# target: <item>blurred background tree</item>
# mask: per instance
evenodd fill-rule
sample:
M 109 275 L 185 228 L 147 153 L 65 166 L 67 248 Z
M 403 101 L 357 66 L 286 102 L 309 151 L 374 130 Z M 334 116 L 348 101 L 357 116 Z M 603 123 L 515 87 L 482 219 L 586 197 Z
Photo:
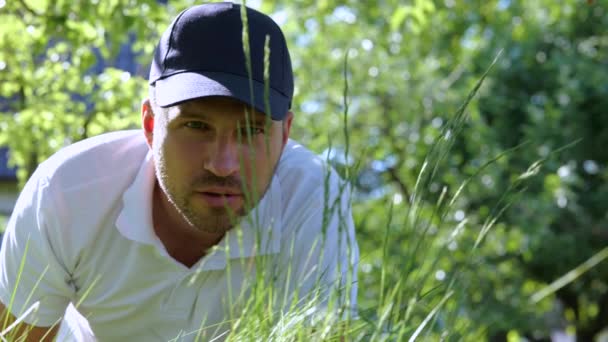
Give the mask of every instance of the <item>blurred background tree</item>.
M 351 169 L 356 186 L 355 217 L 362 256 L 359 277 L 361 319 L 378 321 L 378 298 L 401 282 L 397 295 L 408 299 L 393 317 L 408 320 L 415 328 L 440 298 L 429 294 L 446 292 L 451 280 L 457 279 L 456 294 L 448 300 L 434 322 L 434 333 L 458 339 L 504 341 L 519 335 L 537 341 L 548 340 L 552 331 L 566 330 L 589 342 L 608 326 L 608 262 L 604 262 L 536 304 L 531 296 L 608 245 L 608 170 L 608 114 L 608 1 L 573 0 L 528 2 L 511 0 L 319 1 L 302 0 L 287 3 L 276 1 L 247 1 L 277 19 L 288 37 L 296 76 L 295 123 L 293 137 L 331 159 L 338 169 Z M 151 54 L 161 31 L 180 10 L 198 1 L 110 0 L 84 1 L 0 0 L 0 123 L 0 145 L 8 147 L 21 185 L 41 161 L 66 144 L 109 130 L 138 127 L 140 105 L 147 92 L 146 77 Z M 449 153 L 443 156 L 432 178 L 415 185 L 425 159 L 470 91 L 500 50 L 504 51 L 468 110 L 469 117 Z M 508 190 L 538 159 L 547 159 L 525 182 L 525 192 Z M 345 76 L 348 80 L 348 149 L 343 133 Z M 479 246 L 474 245 L 487 219 L 499 216 Z M 467 184 L 449 207 L 442 198 L 452 198 L 463 183 Z M 508 149 L 513 149 L 486 168 L 479 169 Z M 555 154 L 551 152 L 574 142 L 579 142 Z M 412 219 L 412 206 L 421 214 Z M 377 281 L 384 270 L 386 282 Z

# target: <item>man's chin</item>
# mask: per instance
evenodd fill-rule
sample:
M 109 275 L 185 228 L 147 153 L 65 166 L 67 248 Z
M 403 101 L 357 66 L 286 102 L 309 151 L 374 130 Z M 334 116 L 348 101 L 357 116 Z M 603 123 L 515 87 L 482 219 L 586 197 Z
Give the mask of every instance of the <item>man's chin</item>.
M 242 216 L 228 211 L 224 209 L 218 209 L 210 210 L 208 209 L 206 215 L 197 215 L 193 217 L 188 215 L 187 219 L 195 229 L 201 232 L 212 234 L 220 234 L 225 233 L 238 224 Z
M 196 230 L 213 234 L 224 233 L 236 226 L 245 216 L 251 212 L 252 208 L 243 201 L 238 203 L 230 203 L 233 205 L 209 205 L 206 200 L 197 195 L 188 203 L 184 203 L 184 210 L 181 211 L 184 217 Z

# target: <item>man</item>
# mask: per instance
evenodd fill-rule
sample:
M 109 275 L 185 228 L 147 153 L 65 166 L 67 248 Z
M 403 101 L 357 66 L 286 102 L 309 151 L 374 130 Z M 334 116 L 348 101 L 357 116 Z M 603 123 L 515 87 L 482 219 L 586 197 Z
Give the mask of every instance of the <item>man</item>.
M 225 337 L 235 319 L 252 314 L 252 306 L 266 303 L 275 320 L 292 310 L 322 315 L 337 306 L 352 308 L 355 302 L 357 250 L 347 188 L 331 168 L 289 137 L 292 119 L 293 74 L 285 39 L 279 27 L 265 14 L 227 2 L 190 7 L 177 17 L 163 35 L 154 55 L 150 75 L 150 97 L 142 104 L 142 131 L 114 132 L 85 140 L 63 149 L 40 165 L 24 188 L 9 222 L 0 256 L 0 312 L 7 311 L 4 327 L 15 318 L 23 318 L 24 326 L 10 330 L 17 335 L 28 328 L 30 341 L 54 335 L 68 304 L 73 302 L 87 319 L 90 328 L 73 321 L 63 322 L 80 341 L 94 335 L 104 341 L 206 340 Z M 248 22 L 248 43 L 243 48 L 243 16 Z M 38 310 L 25 312 L 34 305 Z

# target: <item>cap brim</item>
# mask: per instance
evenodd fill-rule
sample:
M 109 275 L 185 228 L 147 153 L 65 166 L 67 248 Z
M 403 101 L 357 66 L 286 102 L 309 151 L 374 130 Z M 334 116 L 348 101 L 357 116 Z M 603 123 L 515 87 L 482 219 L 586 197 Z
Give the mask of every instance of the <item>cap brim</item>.
M 271 88 L 266 92 L 263 83 L 252 80 L 253 100 L 251 93 L 250 80 L 240 76 L 218 72 L 183 72 L 155 81 L 157 102 L 162 107 L 169 107 L 186 101 L 213 96 L 224 96 L 234 98 L 252 106 L 259 111 L 268 114 L 269 108 L 272 120 L 283 120 L 289 110 L 290 102 L 286 96 Z M 268 98 L 268 109 L 266 103 L 265 98 Z

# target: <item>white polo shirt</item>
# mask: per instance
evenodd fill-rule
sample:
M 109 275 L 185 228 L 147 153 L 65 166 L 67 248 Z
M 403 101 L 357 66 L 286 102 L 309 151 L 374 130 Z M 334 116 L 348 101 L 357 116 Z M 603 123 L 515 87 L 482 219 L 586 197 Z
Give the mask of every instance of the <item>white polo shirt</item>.
M 317 156 L 295 142 L 289 141 L 280 160 L 268 191 L 257 207 L 206 256 L 190 269 L 174 260 L 154 233 L 152 222 L 152 191 L 156 180 L 152 158 L 142 132 L 137 130 L 110 133 L 85 140 L 65 148 L 40 165 L 21 193 L 7 227 L 0 256 L 0 300 L 8 307 L 14 292 L 11 312 L 17 317 L 34 303 L 40 301 L 39 311 L 26 317 L 25 322 L 39 326 L 50 326 L 61 319 L 69 303 L 74 303 L 87 319 L 96 338 L 101 341 L 166 341 L 179 337 L 178 341 L 189 341 L 198 336 L 204 340 L 225 335 L 230 326 L 229 321 L 237 319 L 254 295 L 256 286 L 275 289 L 275 309 L 279 312 L 290 304 L 295 293 L 300 298 L 313 294 L 312 289 L 321 289 L 317 307 L 324 307 L 329 294 L 338 289 L 350 288 L 350 302 L 354 306 L 356 294 L 356 267 L 358 256 L 347 188 L 337 175 Z M 21 259 L 26 257 L 22 274 L 18 276 Z

